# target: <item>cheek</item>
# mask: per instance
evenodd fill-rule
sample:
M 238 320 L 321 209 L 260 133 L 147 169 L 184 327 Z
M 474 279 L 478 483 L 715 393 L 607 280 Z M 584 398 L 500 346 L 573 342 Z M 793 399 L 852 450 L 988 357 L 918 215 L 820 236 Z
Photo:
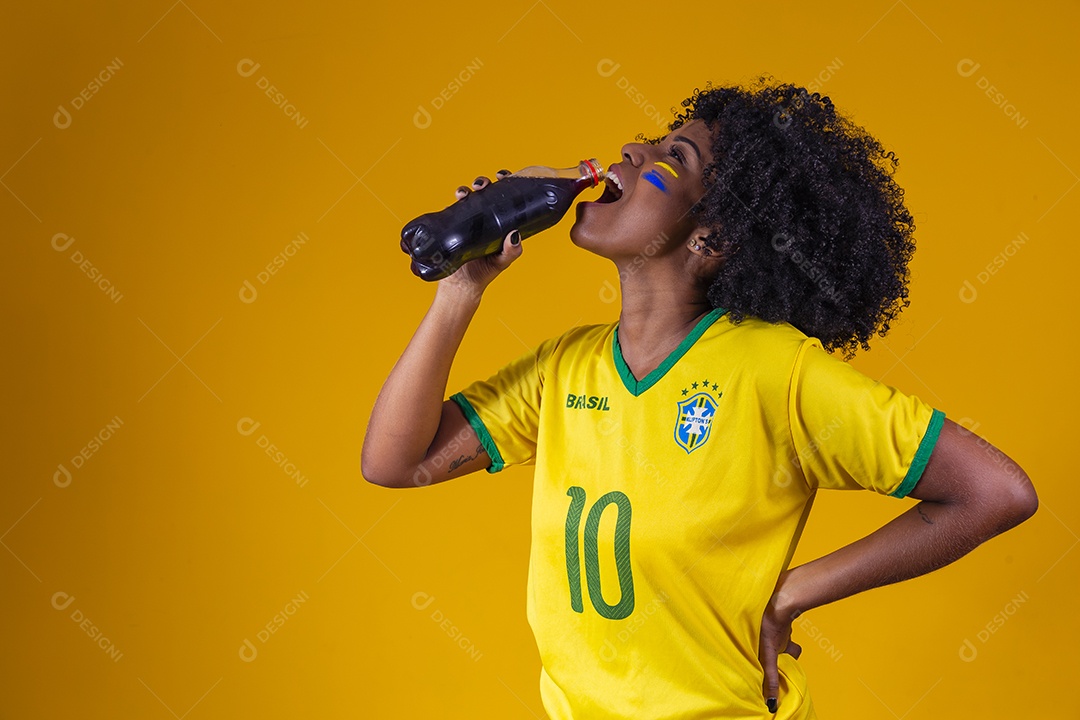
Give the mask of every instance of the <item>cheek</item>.
M 630 202 L 626 208 L 625 216 L 632 217 L 633 222 L 646 224 L 650 226 L 667 226 L 682 219 L 693 204 L 692 198 L 688 197 L 684 189 L 667 178 L 650 179 L 650 175 L 646 173 L 640 177 Z
M 640 181 L 648 182 L 651 186 L 656 188 L 666 195 L 669 194 L 669 189 L 664 177 L 658 170 L 651 169 L 642 174 Z

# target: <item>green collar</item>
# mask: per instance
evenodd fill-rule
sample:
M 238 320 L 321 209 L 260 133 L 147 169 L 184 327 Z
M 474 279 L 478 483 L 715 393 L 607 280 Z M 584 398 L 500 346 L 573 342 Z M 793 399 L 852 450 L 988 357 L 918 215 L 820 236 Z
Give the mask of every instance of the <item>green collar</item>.
M 636 379 L 625 362 L 618 338 L 618 322 L 613 333 L 613 340 L 612 349 L 615 365 L 626 389 L 634 396 L 638 396 L 657 382 L 667 373 L 711 325 L 727 311 L 723 308 L 717 307 L 702 317 L 691 331 L 658 367 L 653 370 L 641 380 Z

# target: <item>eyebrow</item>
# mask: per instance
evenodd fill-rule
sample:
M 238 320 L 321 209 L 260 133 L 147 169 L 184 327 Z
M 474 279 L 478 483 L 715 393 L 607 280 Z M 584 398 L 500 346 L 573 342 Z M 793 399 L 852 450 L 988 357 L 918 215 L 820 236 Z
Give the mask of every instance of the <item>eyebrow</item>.
M 697 156 L 698 162 L 701 163 L 701 154 L 699 149 L 696 143 L 688 138 L 681 136 L 673 138 L 673 142 L 681 141 L 686 143 L 690 145 L 693 149 Z

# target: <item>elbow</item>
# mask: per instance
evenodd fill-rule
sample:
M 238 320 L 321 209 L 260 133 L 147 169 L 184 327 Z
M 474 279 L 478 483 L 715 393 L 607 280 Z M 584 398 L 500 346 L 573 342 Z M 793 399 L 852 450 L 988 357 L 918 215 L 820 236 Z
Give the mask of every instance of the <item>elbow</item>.
M 361 476 L 370 484 L 386 487 L 391 486 L 382 477 L 376 475 L 368 469 L 361 467 Z
M 1012 506 L 1016 516 L 1017 525 L 1033 516 L 1039 507 L 1039 500 L 1033 485 L 1025 473 L 1019 481 L 1014 481 L 1015 488 L 1012 493 Z
M 400 487 L 392 474 L 386 472 L 379 468 L 377 464 L 370 460 L 362 452 L 360 461 L 361 469 L 361 475 L 368 483 L 382 487 L 393 488 Z
M 370 484 L 388 488 L 393 488 L 397 486 L 385 480 L 380 477 L 376 477 L 368 473 L 361 472 L 362 477 Z
M 404 486 L 397 482 L 384 476 L 374 475 L 362 472 L 362 475 L 369 484 L 376 485 L 382 487 L 396 489 Z
M 1011 475 L 1004 481 L 998 495 L 999 499 L 996 504 L 1000 513 L 1003 517 L 1004 529 L 1010 529 L 1031 518 L 1039 508 L 1039 500 L 1033 485 L 1027 475 L 1021 471 L 1019 475 Z

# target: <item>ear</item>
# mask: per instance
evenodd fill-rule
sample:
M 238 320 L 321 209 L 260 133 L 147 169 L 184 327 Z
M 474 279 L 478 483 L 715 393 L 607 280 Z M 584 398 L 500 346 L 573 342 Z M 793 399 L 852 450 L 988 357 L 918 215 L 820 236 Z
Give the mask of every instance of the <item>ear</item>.
M 687 240 L 687 246 L 690 252 L 705 259 L 716 259 L 722 256 L 708 246 L 707 241 L 716 234 L 708 228 L 699 226 L 695 230 L 691 232 Z

